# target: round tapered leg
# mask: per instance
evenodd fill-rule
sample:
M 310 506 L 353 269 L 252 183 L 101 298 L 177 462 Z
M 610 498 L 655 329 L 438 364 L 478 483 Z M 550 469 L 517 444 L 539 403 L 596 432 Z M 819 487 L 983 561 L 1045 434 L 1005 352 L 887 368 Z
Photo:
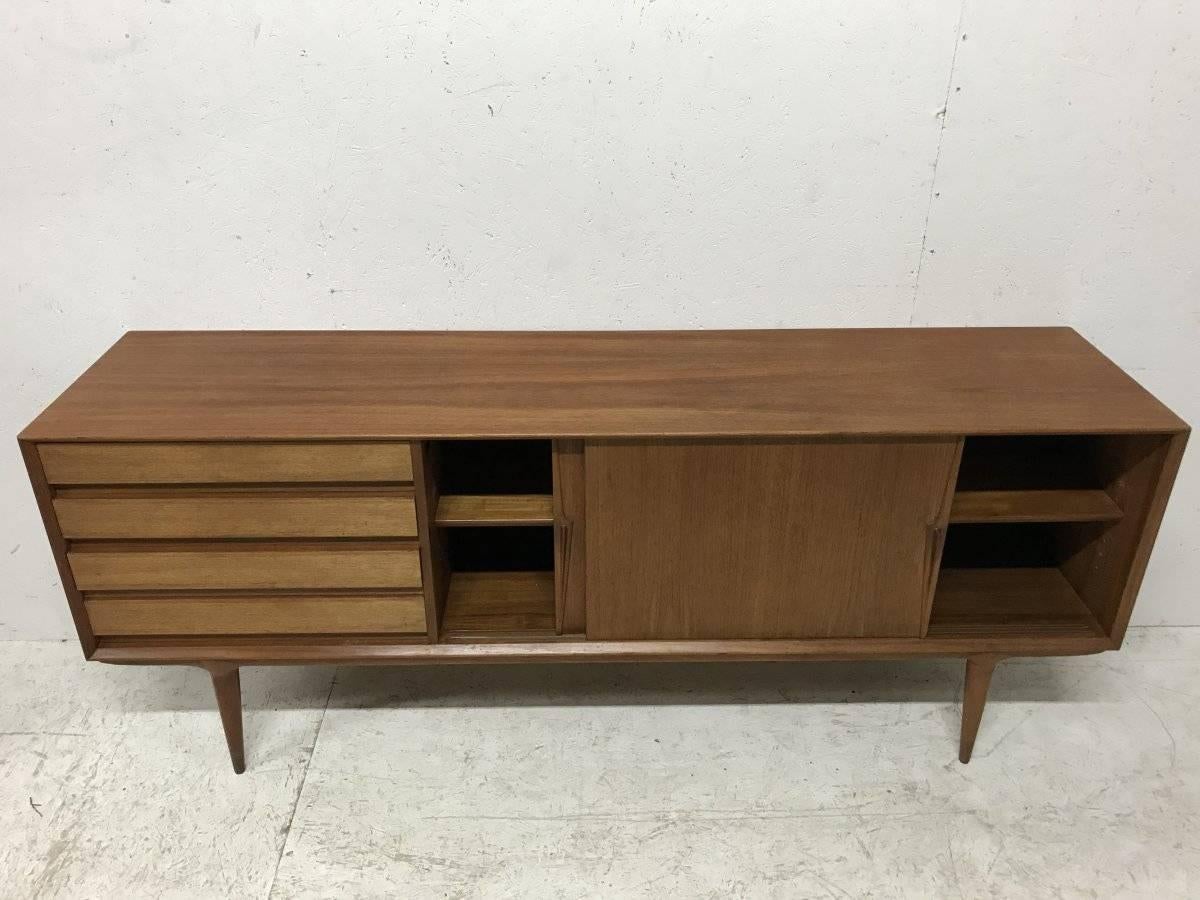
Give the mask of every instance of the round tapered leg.
M 983 655 L 968 658 L 966 662 L 965 687 L 963 696 L 959 759 L 964 764 L 969 762 L 981 720 L 993 671 L 1000 657 Z
M 234 771 L 241 775 L 245 770 L 244 743 L 239 669 L 235 666 L 208 666 L 212 681 Z

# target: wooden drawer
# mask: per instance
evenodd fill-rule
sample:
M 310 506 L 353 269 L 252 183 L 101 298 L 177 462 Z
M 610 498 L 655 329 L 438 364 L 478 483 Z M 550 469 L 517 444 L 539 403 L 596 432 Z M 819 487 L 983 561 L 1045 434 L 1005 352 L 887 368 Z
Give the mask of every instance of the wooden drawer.
M 135 489 L 68 488 L 57 491 L 53 503 L 61 532 L 68 539 L 207 538 L 245 538 L 410 537 L 417 535 L 414 500 L 409 491 L 370 487 L 366 488 L 240 489 L 203 488 Z
M 378 633 L 424 633 L 426 628 L 423 596 L 419 594 L 393 593 L 344 595 L 313 595 L 273 596 L 225 593 L 196 596 L 93 594 L 87 598 L 85 605 L 93 631 L 98 635 L 234 635 Z
M 411 452 L 408 443 L 390 442 L 364 443 L 48 443 L 37 446 L 47 480 L 52 485 L 200 483 L 301 482 L 412 482 Z
M 399 542 L 344 542 L 265 543 L 166 543 L 159 545 L 77 543 L 68 552 L 69 563 L 79 590 L 119 590 L 223 589 L 228 590 L 276 589 L 419 588 L 421 584 L 418 546 Z

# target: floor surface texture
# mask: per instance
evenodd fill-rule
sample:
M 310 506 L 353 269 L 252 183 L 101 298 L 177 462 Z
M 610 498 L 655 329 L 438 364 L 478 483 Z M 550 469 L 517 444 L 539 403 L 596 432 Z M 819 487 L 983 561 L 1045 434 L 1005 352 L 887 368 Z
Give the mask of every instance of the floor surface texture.
M 1 643 L 0 661 L 0 896 L 105 898 L 480 897 L 837 897 L 1200 897 L 1200 629 L 1132 629 L 1123 651 L 1093 657 L 1005 662 L 997 670 L 972 763 L 956 761 L 961 661 L 842 663 L 395 668 L 258 668 L 243 670 L 248 772 L 236 777 L 230 767 L 207 674 L 199 669 L 85 665 L 75 643 Z

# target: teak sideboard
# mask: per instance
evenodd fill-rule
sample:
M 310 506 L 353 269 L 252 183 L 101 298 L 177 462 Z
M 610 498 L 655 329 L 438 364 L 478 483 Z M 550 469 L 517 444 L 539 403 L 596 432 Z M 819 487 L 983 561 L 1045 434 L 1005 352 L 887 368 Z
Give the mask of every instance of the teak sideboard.
M 210 670 L 235 771 L 244 771 L 239 670 L 244 665 L 831 659 L 957 657 L 967 660 L 959 759 L 969 760 L 993 667 L 1004 657 L 1094 653 L 1119 648 L 1187 439 L 1188 426 L 1070 328 L 581 333 L 135 332 L 124 336 L 21 434 L 19 440 L 85 656 L 108 663 L 198 665 Z

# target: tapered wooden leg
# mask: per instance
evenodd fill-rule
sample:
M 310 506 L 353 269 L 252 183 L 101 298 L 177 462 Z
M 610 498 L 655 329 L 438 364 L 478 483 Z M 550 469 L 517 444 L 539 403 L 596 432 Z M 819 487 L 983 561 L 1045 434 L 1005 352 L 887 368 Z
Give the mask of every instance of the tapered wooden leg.
M 234 771 L 241 775 L 245 769 L 240 679 L 239 667 L 222 665 L 205 666 L 210 673 Z
M 961 763 L 968 763 L 971 757 L 982 715 L 993 670 L 1001 657 L 988 655 L 972 656 L 967 659 L 963 700 L 959 758 Z

